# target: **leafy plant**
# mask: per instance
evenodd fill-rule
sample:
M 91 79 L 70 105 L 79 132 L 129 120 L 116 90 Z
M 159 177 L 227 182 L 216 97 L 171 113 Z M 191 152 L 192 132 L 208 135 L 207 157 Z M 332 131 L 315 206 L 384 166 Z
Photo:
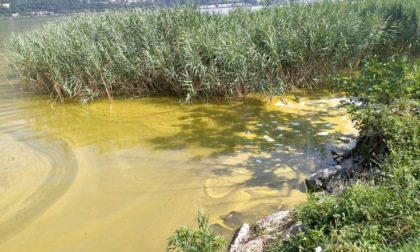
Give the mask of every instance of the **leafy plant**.
M 201 209 L 198 213 L 198 223 L 199 229 L 195 230 L 185 225 L 181 226 L 176 230 L 174 235 L 168 238 L 167 252 L 168 251 L 199 252 L 210 252 L 223 251 L 225 243 L 224 238 L 221 236 L 216 235 L 214 231 L 209 228 L 208 221 L 208 216 Z

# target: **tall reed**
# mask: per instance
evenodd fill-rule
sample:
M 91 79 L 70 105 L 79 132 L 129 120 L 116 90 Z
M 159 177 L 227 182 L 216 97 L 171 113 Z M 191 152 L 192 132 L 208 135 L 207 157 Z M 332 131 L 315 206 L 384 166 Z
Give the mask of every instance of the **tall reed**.
M 8 45 L 11 52 L 11 61 L 40 92 L 49 93 L 61 99 L 78 97 L 87 100 L 102 96 L 113 97 L 119 95 L 131 96 L 170 93 L 183 97 L 185 102 L 191 102 L 194 97 L 206 98 L 216 96 L 235 97 L 254 92 L 282 92 L 293 86 L 314 84 L 323 74 L 333 71 L 356 68 L 361 60 L 377 54 L 385 56 L 398 52 L 411 50 L 416 46 L 418 21 L 415 10 L 407 8 L 400 4 L 386 0 L 351 3 L 318 3 L 303 5 L 271 6 L 258 11 L 235 9 L 226 15 L 205 13 L 194 7 L 131 11 L 80 15 L 49 24 L 39 29 L 13 38 Z

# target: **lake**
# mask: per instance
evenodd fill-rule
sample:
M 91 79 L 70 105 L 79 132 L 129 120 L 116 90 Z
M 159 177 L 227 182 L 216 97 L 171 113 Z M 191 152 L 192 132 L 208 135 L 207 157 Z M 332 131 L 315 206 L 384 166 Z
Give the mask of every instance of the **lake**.
M 251 223 L 262 217 L 283 209 L 289 209 L 306 198 L 303 181 L 306 176 L 330 160 L 326 146 L 342 134 L 356 133 L 344 109 L 339 107 L 341 97 L 323 90 L 298 92 L 302 99 L 297 103 L 293 95 L 268 99 L 261 97 L 247 97 L 240 101 L 222 99 L 205 102 L 199 100 L 188 106 L 181 106 L 177 97 L 136 98 L 110 101 L 99 100 L 86 104 L 76 101 L 63 104 L 52 101 L 50 97 L 33 94 L 24 87 L 28 84 L 6 62 L 7 52 L 2 46 L 0 65 L 0 251 L 165 251 L 167 238 L 182 224 L 197 227 L 196 218 L 198 209 L 204 209 L 209 213 L 210 223 L 216 232 L 230 239 L 236 229 L 244 222 Z M 19 19 L 0 19 L 0 44 L 4 43 L 12 34 L 33 29 L 56 18 L 23 18 Z

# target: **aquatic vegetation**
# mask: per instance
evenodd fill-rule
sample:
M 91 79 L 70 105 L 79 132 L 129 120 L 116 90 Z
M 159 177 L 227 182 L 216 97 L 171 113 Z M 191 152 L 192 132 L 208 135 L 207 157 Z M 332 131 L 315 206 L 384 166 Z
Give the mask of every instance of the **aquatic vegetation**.
M 35 89 L 59 99 L 76 98 L 86 101 L 103 96 L 111 98 L 115 96 L 146 96 L 156 94 L 176 94 L 189 104 L 194 98 L 206 99 L 210 97 L 238 97 L 256 92 L 269 93 L 281 93 L 293 86 L 315 85 L 324 74 L 345 69 L 356 69 L 361 61 L 375 55 L 386 56 L 398 52 L 407 52 L 417 47 L 417 18 L 415 10 L 389 0 L 383 1 L 349 2 L 277 6 L 267 7 L 257 11 L 237 8 L 226 15 L 202 12 L 196 7 L 155 9 L 79 15 L 46 25 L 39 30 L 16 36 L 8 44 L 12 63 L 32 84 Z

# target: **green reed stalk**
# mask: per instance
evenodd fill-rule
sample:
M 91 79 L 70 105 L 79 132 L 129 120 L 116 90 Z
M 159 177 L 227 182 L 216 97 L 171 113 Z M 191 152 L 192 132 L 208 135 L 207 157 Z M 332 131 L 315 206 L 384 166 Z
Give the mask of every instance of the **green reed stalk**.
M 165 8 L 154 10 L 138 10 L 98 14 L 83 14 L 46 25 L 38 30 L 14 37 L 8 45 L 11 52 L 11 60 L 27 79 L 33 80 L 34 87 L 41 92 L 49 93 L 61 99 L 77 97 L 87 100 L 103 96 L 141 96 L 155 94 L 176 94 L 189 103 L 195 98 L 224 97 L 237 97 L 255 92 L 281 93 L 292 86 L 311 85 L 317 82 L 324 74 L 345 69 L 356 69 L 361 60 L 377 55 L 387 56 L 394 53 L 413 50 L 417 45 L 417 17 L 414 9 L 387 0 L 350 3 L 318 3 L 303 5 L 271 6 L 258 11 L 235 9 L 227 15 L 205 13 L 194 7 L 178 8 Z

